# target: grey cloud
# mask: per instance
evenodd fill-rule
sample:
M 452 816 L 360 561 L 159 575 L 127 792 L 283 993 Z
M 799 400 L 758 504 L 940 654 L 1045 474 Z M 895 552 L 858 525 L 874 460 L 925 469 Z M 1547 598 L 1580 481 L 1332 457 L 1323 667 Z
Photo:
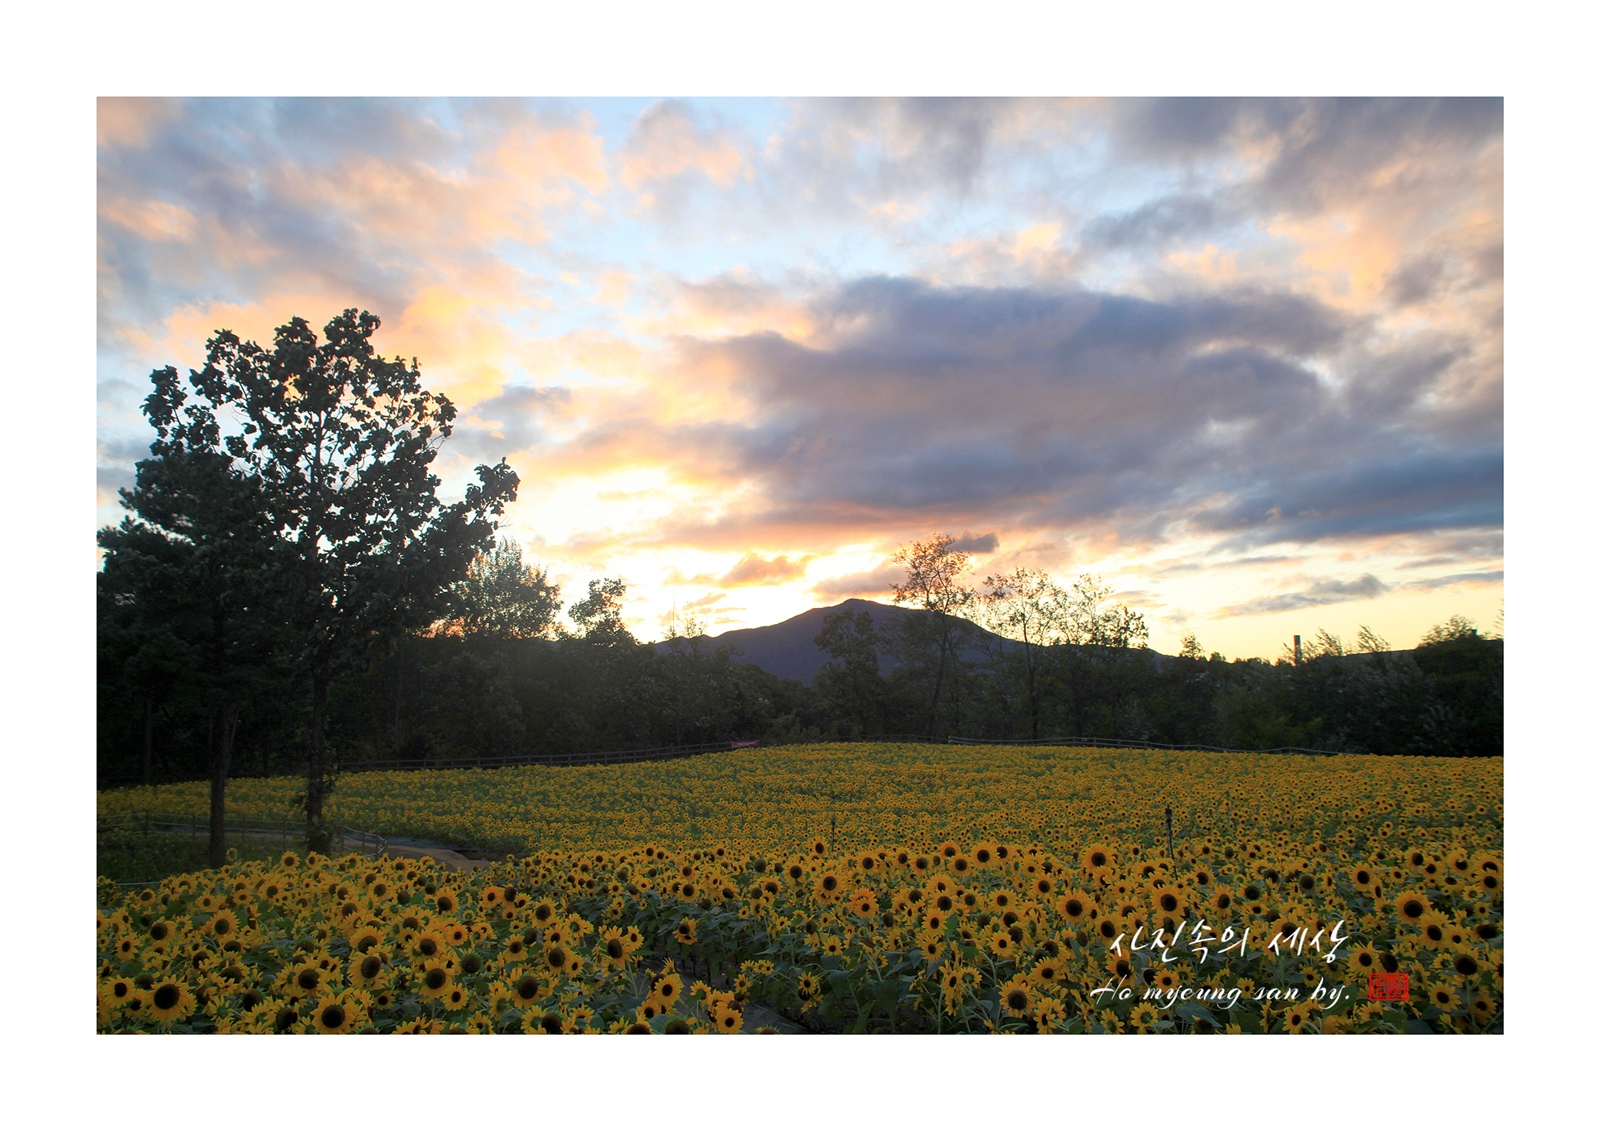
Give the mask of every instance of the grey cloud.
M 991 532 L 981 535 L 974 535 L 969 532 L 965 532 L 951 543 L 950 549 L 963 552 L 985 554 L 994 552 L 999 547 L 999 540 L 997 532 Z
M 1348 581 L 1322 579 L 1314 582 L 1305 591 L 1264 597 L 1222 609 L 1218 616 L 1247 616 L 1274 613 L 1377 597 L 1389 591 L 1391 587 L 1369 573 Z
M 856 596 L 876 597 L 892 593 L 896 585 L 902 583 L 906 576 L 904 567 L 891 562 L 883 564 L 871 570 L 820 581 L 810 591 L 822 598 L 846 598 Z
M 1265 564 L 1278 564 L 1294 560 L 1285 555 L 1263 555 L 1228 560 L 1181 563 L 1152 570 L 1150 576 L 1159 578 L 1184 575 Z
M 1410 581 L 1397 586 L 1398 589 L 1429 591 L 1460 584 L 1488 584 L 1503 581 L 1504 577 L 1503 570 L 1460 573 L 1432 578 Z
M 100 461 L 111 461 L 130 465 L 150 457 L 150 439 L 121 436 L 102 438 L 97 445 L 98 454 Z
M 1192 195 L 1170 195 L 1147 203 L 1131 211 L 1097 217 L 1084 226 L 1081 239 L 1083 246 L 1090 250 L 1119 250 L 1163 245 L 1175 239 L 1205 231 L 1222 222 L 1222 215 L 1214 201 L 1207 197 Z
M 570 391 L 560 387 L 510 386 L 495 396 L 479 402 L 458 415 L 451 443 L 456 450 L 473 458 L 494 459 L 534 446 L 545 437 L 540 425 L 541 418 L 565 406 L 570 401 Z
M 1442 529 L 1498 526 L 1503 523 L 1503 453 L 1497 449 L 1456 452 L 1423 449 L 1406 457 L 1369 462 L 1353 460 L 1335 465 L 1289 471 L 1275 482 L 1260 481 L 1240 493 L 1227 509 L 1197 511 L 1195 521 L 1218 531 L 1236 525 L 1246 529 L 1218 545 L 1220 551 L 1234 551 L 1277 542 L 1308 542 L 1327 537 L 1429 532 Z
M 1433 354 L 1370 357 L 1355 399 L 1312 372 L 1313 360 L 1338 356 L 1356 324 L 1302 296 L 1238 290 L 1157 301 L 1078 290 L 938 288 L 907 279 L 873 278 L 851 282 L 812 304 L 820 332 L 809 347 L 773 334 L 680 343 L 687 372 L 704 363 L 730 369 L 756 410 L 737 425 L 680 429 L 673 434 L 730 475 L 763 483 L 770 507 L 761 520 L 806 524 L 886 522 L 924 528 L 966 521 L 995 529 L 1116 530 L 1127 536 L 1158 538 L 1173 525 L 1191 524 L 1225 538 L 1215 551 L 1232 557 L 1274 543 L 1498 525 L 1503 507 L 1499 437 L 1485 434 L 1464 447 L 1444 448 L 1430 440 L 1420 395 L 1447 360 Z M 1367 412 L 1386 398 L 1409 414 Z
M 1244 185 L 1260 206 L 1308 211 L 1339 197 L 1399 157 L 1425 151 L 1436 157 L 1447 149 L 1467 156 L 1500 139 L 1503 129 L 1503 101 L 1498 98 L 1159 98 L 1115 100 L 1103 104 L 1114 151 L 1126 158 L 1160 164 L 1193 162 L 1230 154 L 1243 144 L 1271 154 L 1263 169 Z
M 1445 263 L 1437 256 L 1427 255 L 1408 260 L 1385 280 L 1385 290 L 1397 305 L 1405 306 L 1423 302 L 1431 298 L 1441 281 Z

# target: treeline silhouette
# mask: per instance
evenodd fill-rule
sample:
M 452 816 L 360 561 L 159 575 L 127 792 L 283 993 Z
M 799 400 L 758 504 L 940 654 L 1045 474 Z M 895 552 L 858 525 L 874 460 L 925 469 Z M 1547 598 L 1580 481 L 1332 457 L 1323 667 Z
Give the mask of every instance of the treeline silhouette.
M 612 616 L 590 620 L 587 632 L 556 639 L 445 627 L 397 638 L 330 689 L 326 740 L 335 764 L 393 760 L 418 765 L 446 759 L 500 759 L 752 740 L 795 741 L 910 733 L 1025 740 L 1061 734 L 1247 749 L 1298 747 L 1392 755 L 1490 755 L 1502 753 L 1502 643 L 1463 625 L 1410 650 L 1348 654 L 1326 633 L 1298 662 L 1168 656 L 1143 648 L 1058 644 L 1040 648 L 1034 659 L 1037 717 L 1030 708 L 1027 660 L 1016 641 L 946 657 L 933 727 L 926 727 L 938 656 L 914 646 L 934 615 L 922 609 L 897 610 L 880 624 L 852 623 L 844 640 L 833 623 L 833 657 L 810 684 L 773 675 L 702 637 L 672 639 L 664 650 L 619 631 L 621 585 L 613 585 Z M 197 682 L 173 677 L 164 688 L 127 677 L 133 657 L 117 654 L 114 633 L 103 633 L 98 695 L 101 785 L 204 777 L 217 719 Z M 290 670 L 267 670 L 239 714 L 232 776 L 270 775 L 304 767 L 310 706 L 303 680 Z M 898 661 L 885 675 L 876 657 L 887 654 Z M 952 617 L 957 632 L 976 634 L 966 622 Z

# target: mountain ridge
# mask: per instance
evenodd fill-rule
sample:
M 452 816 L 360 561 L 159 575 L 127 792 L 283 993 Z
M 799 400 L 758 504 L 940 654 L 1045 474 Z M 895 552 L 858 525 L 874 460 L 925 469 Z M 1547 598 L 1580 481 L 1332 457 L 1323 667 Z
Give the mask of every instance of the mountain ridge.
M 867 611 L 872 617 L 875 629 L 883 630 L 888 617 L 930 615 L 926 610 L 888 605 L 860 598 L 851 598 L 832 606 L 816 607 L 771 625 L 737 629 L 701 638 L 702 644 L 731 647 L 738 662 L 753 664 L 781 678 L 794 678 L 807 685 L 832 657 L 815 644 L 814 638 L 822 631 L 824 619 L 835 613 Z M 878 654 L 880 674 L 886 674 L 898 664 L 880 648 Z M 976 642 L 996 635 L 967 619 Z M 965 658 L 976 660 L 983 656 L 981 649 L 975 643 L 962 653 Z M 676 641 L 666 640 L 653 645 L 658 652 L 670 652 Z

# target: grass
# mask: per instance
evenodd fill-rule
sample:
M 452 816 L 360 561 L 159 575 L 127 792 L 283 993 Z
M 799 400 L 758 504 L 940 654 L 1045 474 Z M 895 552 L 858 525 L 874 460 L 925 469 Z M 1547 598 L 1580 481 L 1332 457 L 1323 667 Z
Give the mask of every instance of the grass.
M 160 880 L 170 876 L 203 870 L 210 866 L 207 835 L 159 831 L 146 832 L 136 827 L 111 827 L 98 829 L 96 849 L 98 875 L 117 883 L 135 883 Z M 304 840 L 291 839 L 288 845 L 274 839 L 255 839 L 233 836 L 230 840 L 230 853 L 238 861 L 275 860 L 286 850 L 305 852 Z

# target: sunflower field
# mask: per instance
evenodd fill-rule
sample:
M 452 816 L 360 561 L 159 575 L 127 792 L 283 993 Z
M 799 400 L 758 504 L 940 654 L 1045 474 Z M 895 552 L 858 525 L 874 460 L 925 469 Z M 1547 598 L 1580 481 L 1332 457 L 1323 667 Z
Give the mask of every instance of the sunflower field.
M 131 890 L 101 883 L 97 920 L 98 1029 L 103 1032 L 537 1033 L 747 1033 L 797 1025 L 816 1032 L 1240 1033 L 1495 1032 L 1503 1031 L 1503 791 L 1500 759 L 1431 759 L 861 743 L 753 749 L 625 766 L 346 774 L 338 783 L 329 818 L 363 829 L 481 847 L 503 857 L 473 873 L 450 872 L 430 860 L 297 855 L 178 875 Z M 101 793 L 100 813 L 204 811 L 205 782 Z M 299 782 L 244 778 L 230 785 L 230 810 L 240 817 L 283 818 Z

